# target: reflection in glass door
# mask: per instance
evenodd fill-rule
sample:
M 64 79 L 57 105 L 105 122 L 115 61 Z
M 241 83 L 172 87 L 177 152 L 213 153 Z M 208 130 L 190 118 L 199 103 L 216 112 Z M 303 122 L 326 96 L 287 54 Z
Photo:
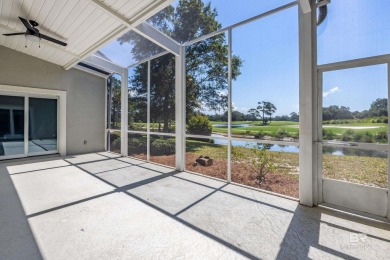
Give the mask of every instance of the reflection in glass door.
M 58 151 L 57 140 L 57 99 L 35 98 L 29 97 L 29 119 L 28 124 L 29 128 L 28 149 L 28 155 L 35 154 L 33 155 L 39 154 L 52 153 Z
M 0 94 L 0 159 L 4 158 L 8 158 L 22 156 L 24 155 L 24 97 L 4 96 Z

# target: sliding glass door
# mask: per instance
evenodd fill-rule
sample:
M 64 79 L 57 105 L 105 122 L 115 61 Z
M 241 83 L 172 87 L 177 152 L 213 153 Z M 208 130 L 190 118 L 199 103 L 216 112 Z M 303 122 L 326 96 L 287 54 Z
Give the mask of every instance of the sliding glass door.
M 57 118 L 58 112 L 58 100 L 54 98 L 43 97 L 17 96 L 0 95 L 0 160 L 38 155 L 49 154 L 58 152 L 58 122 Z
M 57 143 L 57 99 L 38 98 L 34 98 L 30 97 L 28 102 L 29 104 L 29 114 L 28 124 L 29 128 L 28 135 L 29 133 L 28 144 L 28 155 L 36 155 L 50 153 L 55 152 L 56 154 L 58 150 Z
M 8 96 L 0 95 L 0 158 L 6 158 L 19 157 L 24 156 L 25 152 L 25 147 L 24 143 L 25 139 L 24 124 L 24 119 L 25 101 L 24 97 Z

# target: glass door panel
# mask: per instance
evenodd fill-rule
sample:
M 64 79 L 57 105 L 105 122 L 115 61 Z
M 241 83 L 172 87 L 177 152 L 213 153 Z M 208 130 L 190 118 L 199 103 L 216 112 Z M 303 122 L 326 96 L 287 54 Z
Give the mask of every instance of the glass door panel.
M 57 99 L 35 98 L 29 98 L 29 131 L 28 150 L 28 154 L 54 153 L 58 151 L 57 124 Z
M 24 97 L 20 97 L 8 96 L 0 95 L 0 159 L 5 158 L 16 157 L 20 155 L 24 155 Z

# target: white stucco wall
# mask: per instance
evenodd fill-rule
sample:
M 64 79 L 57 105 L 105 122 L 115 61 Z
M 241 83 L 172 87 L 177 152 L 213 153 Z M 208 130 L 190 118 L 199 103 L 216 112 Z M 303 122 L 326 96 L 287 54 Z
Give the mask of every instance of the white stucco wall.
M 53 64 L 4 47 L 0 46 L 0 85 L 8 85 L 37 88 L 64 90 L 67 92 L 67 136 L 67 155 L 91 152 L 104 151 L 105 90 L 105 79 L 76 69 L 72 69 L 68 71 L 59 66 Z M 84 146 L 84 140 L 88 143 Z

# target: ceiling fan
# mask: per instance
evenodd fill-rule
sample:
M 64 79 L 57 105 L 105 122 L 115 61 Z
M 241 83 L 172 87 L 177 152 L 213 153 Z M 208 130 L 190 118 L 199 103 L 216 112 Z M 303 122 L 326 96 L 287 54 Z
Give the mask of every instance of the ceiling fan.
M 46 35 L 40 33 L 38 29 L 36 28 L 39 24 L 36 22 L 32 20 L 28 21 L 25 19 L 21 17 L 18 18 L 22 21 L 22 22 L 26 28 L 26 32 L 22 33 L 15 33 L 3 34 L 4 36 L 8 36 L 25 35 L 26 37 L 37 38 L 39 40 L 43 39 L 63 46 L 67 46 L 67 43 L 65 43 L 56 39 L 50 37 Z

